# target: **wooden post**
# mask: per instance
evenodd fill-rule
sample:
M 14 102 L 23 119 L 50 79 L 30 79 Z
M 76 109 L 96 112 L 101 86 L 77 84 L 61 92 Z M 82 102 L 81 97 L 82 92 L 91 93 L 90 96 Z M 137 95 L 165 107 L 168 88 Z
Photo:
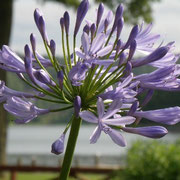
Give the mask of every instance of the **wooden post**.
M 100 154 L 97 154 L 96 152 L 95 157 L 95 167 L 99 167 L 100 163 Z
M 16 171 L 11 171 L 11 175 L 10 180 L 16 180 Z
M 9 42 L 11 27 L 12 13 L 12 9 L 13 3 L 12 5 L 12 0 L 8 0 L 4 1 L 0 1 L 0 49 L 4 43 L 5 44 L 7 45 Z M 4 109 L 2 103 L 0 106 L 0 165 L 5 165 L 6 163 L 6 147 L 7 131 L 7 127 L 8 123 L 6 113 Z M 2 70 L 0 70 L 0 79 L 4 81 L 6 81 L 6 72 Z M 0 179 L 3 178 L 3 175 L 0 171 Z

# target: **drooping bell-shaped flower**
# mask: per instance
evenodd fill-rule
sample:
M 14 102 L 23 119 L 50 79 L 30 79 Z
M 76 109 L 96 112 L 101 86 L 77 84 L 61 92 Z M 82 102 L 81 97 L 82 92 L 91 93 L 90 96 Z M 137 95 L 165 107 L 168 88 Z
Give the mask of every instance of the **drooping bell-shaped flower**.
M 14 97 L 9 97 L 6 102 L 6 104 L 4 104 L 4 108 L 11 114 L 17 117 L 17 119 L 15 121 L 16 123 L 21 124 L 27 123 L 34 119 L 35 118 L 39 115 L 45 114 L 49 112 L 49 110 L 47 109 L 41 109 L 37 107 L 29 101 L 22 99 L 18 97 L 12 96 Z
M 9 98 L 13 96 L 22 97 L 28 98 L 32 98 L 36 95 L 30 93 L 18 91 L 11 89 L 4 85 L 6 84 L 4 82 L 0 80 L 0 103 L 4 102 L 5 101 Z
M 168 133 L 167 129 L 161 126 L 151 126 L 147 127 L 143 127 L 133 128 L 127 127 L 123 127 L 122 130 L 126 132 L 140 135 L 147 137 L 156 139 L 157 138 L 161 138 L 167 134 Z
M 145 111 L 138 111 L 134 112 L 133 116 L 135 116 L 145 118 L 150 120 L 156 122 L 164 124 L 172 125 L 177 123 L 180 122 L 180 107 L 176 106 L 177 107 L 173 107 L 161 109 Z

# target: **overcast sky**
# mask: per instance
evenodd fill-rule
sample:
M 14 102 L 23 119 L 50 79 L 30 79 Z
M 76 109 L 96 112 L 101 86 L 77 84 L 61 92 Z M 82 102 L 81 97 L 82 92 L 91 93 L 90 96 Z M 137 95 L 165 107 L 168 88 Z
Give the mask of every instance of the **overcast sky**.
M 29 36 L 32 32 L 36 34 L 38 41 L 38 48 L 39 52 L 44 53 L 45 51 L 41 40 L 38 32 L 34 23 L 33 14 L 35 7 L 41 9 L 44 15 L 48 32 L 49 38 L 55 39 L 58 49 L 58 55 L 62 55 L 61 51 L 60 40 L 61 33 L 59 23 L 59 19 L 63 14 L 67 10 L 67 7 L 65 7 L 61 4 L 54 2 L 41 3 L 41 1 L 32 0 L 30 1 L 17 0 L 14 2 L 13 21 L 13 25 L 10 44 L 11 48 L 16 51 L 22 53 L 25 44 L 29 43 Z M 153 33 L 157 33 L 162 35 L 162 41 L 164 38 L 164 42 L 175 41 L 176 43 L 176 47 L 175 51 L 180 53 L 180 0 L 161 0 L 161 2 L 153 4 L 153 8 L 154 12 L 153 11 L 154 22 Z M 74 26 L 75 16 L 73 9 L 68 9 L 71 17 L 71 32 Z M 126 39 L 129 32 L 132 26 L 125 26 L 123 30 L 122 38 Z M 88 13 L 87 16 L 88 19 L 94 19 L 94 14 L 96 6 L 93 6 Z

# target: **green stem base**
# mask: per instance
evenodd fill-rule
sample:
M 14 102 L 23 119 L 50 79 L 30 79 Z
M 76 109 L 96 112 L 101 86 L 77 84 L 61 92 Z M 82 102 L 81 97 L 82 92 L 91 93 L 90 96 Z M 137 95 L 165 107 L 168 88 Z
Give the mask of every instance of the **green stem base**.
M 77 139 L 79 132 L 79 131 L 81 124 L 81 119 L 79 116 L 78 118 L 74 116 L 74 118 L 73 118 L 70 132 L 67 145 L 66 150 L 64 157 L 64 158 L 61 171 L 60 174 L 60 178 L 58 179 L 63 180 L 67 180 L 67 179 L 69 175 L 70 170 L 73 156 L 74 152 Z

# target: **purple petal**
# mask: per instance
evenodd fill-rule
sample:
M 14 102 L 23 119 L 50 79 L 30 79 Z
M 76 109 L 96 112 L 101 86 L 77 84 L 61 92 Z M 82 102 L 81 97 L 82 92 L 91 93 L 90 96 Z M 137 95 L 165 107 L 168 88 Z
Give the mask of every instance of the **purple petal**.
M 135 111 L 137 111 L 138 106 L 139 108 L 139 102 L 137 101 L 133 103 L 128 113 L 126 113 L 130 116 L 133 115 Z
M 130 85 L 131 80 L 132 82 L 133 77 L 133 73 L 132 73 L 125 79 L 124 80 L 118 87 L 118 89 L 119 89 L 126 87 L 129 83 Z
M 152 99 L 154 92 L 154 90 L 150 90 L 152 89 L 148 90 L 148 91 L 145 97 L 144 98 L 142 104 L 141 102 L 141 107 L 142 107 L 148 104 L 148 102 Z
M 0 68 L 1 68 L 7 71 L 14 72 L 18 72 L 22 73 L 26 72 L 25 69 L 23 60 L 7 46 L 3 44 L 2 51 L 0 51 Z
M 102 118 L 104 114 L 104 104 L 102 98 L 99 97 L 97 103 L 98 117 L 99 119 L 103 119 Z
M 92 54 L 93 54 L 100 50 L 102 47 L 105 41 L 105 35 L 103 33 L 99 33 L 101 34 L 98 34 L 94 40 L 93 39 L 92 45 L 90 50 Z
M 88 54 L 90 42 L 89 41 L 89 37 L 87 33 L 83 32 L 83 34 L 81 38 L 81 42 L 83 47 L 83 49 L 86 55 L 87 54 Z M 83 57 L 83 59 L 84 59 L 84 58 Z
M 126 132 L 137 134 L 147 137 L 152 138 L 160 138 L 164 136 L 168 133 L 167 129 L 161 126 L 151 126 L 149 127 L 130 128 L 124 127 L 122 129 Z
M 105 123 L 109 125 L 121 126 L 122 125 L 130 124 L 135 123 L 133 122 L 137 119 L 131 116 L 126 116 L 124 117 L 120 117 L 112 119 L 109 119 L 103 120 L 103 123 Z
M 104 60 L 97 59 L 90 61 L 95 64 L 106 66 L 108 66 L 113 63 L 114 63 L 114 60 Z
M 92 144 L 96 143 L 101 134 L 101 130 L 99 126 L 97 126 L 94 131 L 90 138 L 90 143 Z
M 163 46 L 165 47 L 160 47 L 158 48 L 150 54 L 144 58 L 138 59 L 140 60 L 132 61 L 132 65 L 133 67 L 137 67 L 153 62 L 158 60 L 162 58 L 168 53 L 169 49 L 169 47 L 167 46 Z
M 82 59 L 86 59 L 86 57 L 84 53 L 82 53 L 82 52 L 79 48 L 75 48 L 76 55 Z
M 115 143 L 120 146 L 125 147 L 126 146 L 126 142 L 124 138 L 118 131 L 111 129 L 106 133 L 111 137 L 111 138 L 114 142 Z
M 84 120 L 91 123 L 98 123 L 98 119 L 94 114 L 89 111 L 83 111 L 79 113 L 79 116 Z
M 134 114 L 134 116 L 145 118 L 156 122 L 165 124 L 172 125 L 177 123 L 180 122 L 180 107 L 176 106 L 177 107 L 172 107 L 168 108 L 155 110 L 145 111 L 136 111 Z
M 106 55 L 111 52 L 111 51 L 113 47 L 112 45 L 109 45 L 105 47 L 98 51 L 97 54 L 98 57 L 102 57 Z
M 137 35 L 139 30 L 138 25 L 135 25 L 132 29 L 130 33 L 129 37 L 126 43 L 123 48 L 123 49 L 127 49 L 132 42 L 133 42 Z
M 117 99 L 115 99 L 111 104 L 107 111 L 107 112 L 103 117 L 103 119 L 107 119 L 115 114 L 119 111 L 121 106 L 122 106 L 122 104 L 121 100 Z

